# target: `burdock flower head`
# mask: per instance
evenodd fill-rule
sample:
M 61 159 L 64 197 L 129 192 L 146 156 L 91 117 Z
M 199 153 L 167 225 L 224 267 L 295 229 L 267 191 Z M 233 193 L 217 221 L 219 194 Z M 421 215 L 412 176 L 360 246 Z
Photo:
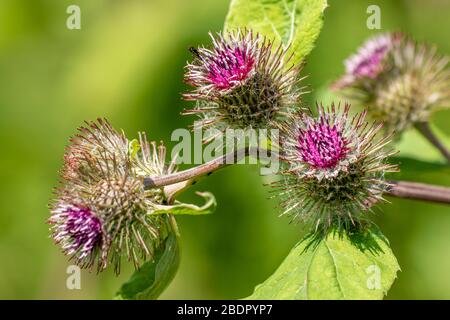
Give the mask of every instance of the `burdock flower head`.
M 401 132 L 420 122 L 426 122 L 433 111 L 437 109 L 450 106 L 450 71 L 448 67 L 448 57 L 438 55 L 435 49 L 429 47 L 424 44 L 419 44 L 407 37 L 397 33 L 380 35 L 370 40 L 359 50 L 357 54 L 346 60 L 346 74 L 334 84 L 334 89 L 338 89 L 346 97 L 368 108 L 368 112 L 376 119 L 384 122 L 387 130 Z
M 62 201 L 53 208 L 52 217 L 48 220 L 53 226 L 53 237 L 56 242 L 59 243 L 64 253 L 71 256 L 76 256 L 77 263 L 83 267 L 88 267 L 94 262 L 95 252 L 107 252 L 106 245 L 108 241 L 104 236 L 100 219 L 88 208 L 67 203 Z
M 99 118 L 97 122 L 86 122 L 86 126 L 78 128 L 79 133 L 70 139 L 70 143 L 66 148 L 63 167 L 61 170 L 61 175 L 64 180 L 71 180 L 76 181 L 82 179 L 89 179 L 89 171 L 94 169 L 99 170 L 98 165 L 103 165 L 107 164 L 103 159 L 113 159 L 116 164 L 122 166 L 128 164 L 128 155 L 130 143 L 123 132 L 119 132 L 113 128 L 107 120 Z
M 280 159 L 289 167 L 282 174 L 283 180 L 276 183 L 277 189 L 282 198 L 283 214 L 287 214 L 312 226 L 316 232 L 325 233 L 331 228 L 346 230 L 360 227 L 365 220 L 364 213 L 375 203 L 382 199 L 382 194 L 390 186 L 384 179 L 384 173 L 396 170 L 395 166 L 387 164 L 385 159 L 394 153 L 384 149 L 389 142 L 389 136 L 377 137 L 382 125 L 378 123 L 367 124 L 364 113 L 349 116 L 350 107 L 347 103 L 343 109 L 332 104 L 331 107 L 318 106 L 318 117 L 294 112 L 287 121 L 281 125 Z
M 163 188 L 144 189 L 143 175 L 159 176 L 172 173 L 175 169 L 174 165 L 165 165 L 165 149 L 163 145 L 157 147 L 155 143 L 149 143 L 143 133 L 138 140 L 129 141 L 124 134 L 118 132 L 105 120 L 99 120 L 79 129 L 81 134 L 72 139 L 66 153 L 61 185 L 56 191 L 56 196 L 51 205 L 51 216 L 49 220 L 53 239 L 61 246 L 64 253 L 70 256 L 79 266 L 87 268 L 97 265 L 97 270 L 101 271 L 111 262 L 114 266 L 115 272 L 119 274 L 122 256 L 132 260 L 137 268 L 147 259 L 152 258 L 154 251 L 166 237 L 171 227 L 167 214 L 156 215 L 152 214 L 156 206 L 160 207 L 164 205 L 166 200 Z
M 400 33 L 389 33 L 385 34 L 381 34 L 367 40 L 357 51 L 357 52 L 344 61 L 346 72 L 344 76 L 339 81 L 335 83 L 335 88 L 341 88 L 349 86 L 358 81 L 363 81 L 369 79 L 375 79 L 378 75 L 386 66 L 386 58 L 394 46 L 398 44 L 402 37 Z
M 298 87 L 300 66 L 294 66 L 289 63 L 290 59 L 287 55 L 287 50 L 281 46 L 274 48 L 273 43 L 251 31 L 238 30 L 224 34 L 219 34 L 215 37 L 211 35 L 213 45 L 211 49 L 203 48 L 191 49 L 194 55 L 194 61 L 186 66 L 185 81 L 195 87 L 191 93 L 184 94 L 184 99 L 197 101 L 197 108 L 185 111 L 186 114 L 199 114 L 204 118 L 201 122 L 202 127 L 211 126 L 222 131 L 228 128 L 260 128 L 270 126 L 289 108 L 298 106 L 302 89 Z

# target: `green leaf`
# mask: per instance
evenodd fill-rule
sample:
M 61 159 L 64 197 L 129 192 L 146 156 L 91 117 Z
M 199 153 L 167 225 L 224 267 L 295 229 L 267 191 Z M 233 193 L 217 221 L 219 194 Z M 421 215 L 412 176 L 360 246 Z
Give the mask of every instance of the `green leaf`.
M 150 213 L 151 215 L 160 214 L 185 215 L 199 215 L 210 214 L 214 212 L 216 208 L 217 204 L 215 198 L 213 194 L 209 192 L 197 192 L 197 194 L 205 199 L 205 204 L 201 206 L 197 206 L 193 204 L 189 204 L 176 201 L 174 205 L 157 205 L 155 210 Z
M 289 48 L 289 52 L 294 54 L 292 62 L 296 64 L 303 60 L 311 51 L 323 25 L 323 13 L 327 5 L 327 0 L 232 0 L 226 20 L 224 29 L 229 31 L 241 28 L 249 28 L 262 34 L 272 40 L 282 43 L 283 47 Z
M 125 283 L 122 286 L 117 294 L 116 299 L 135 300 L 152 299 L 156 299 L 164 290 L 167 287 L 174 277 L 179 265 L 180 250 L 178 242 L 178 238 L 174 233 L 170 233 L 162 245 L 157 250 L 153 260 L 145 263 L 143 265 L 139 270 L 135 271 L 129 280 Z
M 377 230 L 372 230 L 350 236 L 331 234 L 326 238 L 312 244 L 310 238 L 302 241 L 294 247 L 273 275 L 268 278 L 265 282 L 256 287 L 254 293 L 246 299 L 296 299 L 303 300 L 326 299 L 382 299 L 389 289 L 396 277 L 399 266 L 384 236 Z

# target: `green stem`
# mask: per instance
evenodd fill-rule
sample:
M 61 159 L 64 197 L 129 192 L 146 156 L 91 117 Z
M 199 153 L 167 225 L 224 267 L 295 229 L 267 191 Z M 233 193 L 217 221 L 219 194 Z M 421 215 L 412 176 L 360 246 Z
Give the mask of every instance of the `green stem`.
M 436 136 L 432 131 L 428 123 L 429 122 L 420 122 L 415 125 L 416 129 L 432 144 L 436 147 L 449 163 L 450 163 L 450 152 L 445 146 Z

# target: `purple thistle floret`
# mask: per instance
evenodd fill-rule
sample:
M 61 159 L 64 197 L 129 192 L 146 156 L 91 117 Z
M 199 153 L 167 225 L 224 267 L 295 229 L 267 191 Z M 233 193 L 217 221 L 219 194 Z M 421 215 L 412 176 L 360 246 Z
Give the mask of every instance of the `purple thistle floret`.
M 383 35 L 373 39 L 371 39 L 368 41 L 359 49 L 357 54 L 351 57 L 345 61 L 346 72 L 356 77 L 364 77 L 375 78 L 380 70 L 380 65 L 386 54 L 392 46 L 392 38 L 389 36 Z
M 340 131 L 336 125 L 331 125 L 329 122 L 322 118 L 319 123 L 310 123 L 306 129 L 300 129 L 298 139 L 298 148 L 302 161 L 309 163 L 312 167 L 325 169 L 334 167 L 341 159 L 345 158 L 348 151 L 347 144 Z
M 306 113 L 292 113 L 289 120 L 280 126 L 282 134 L 281 144 L 283 159 L 289 163 L 291 167 L 290 171 L 294 171 L 300 176 L 309 177 L 313 176 L 320 180 L 324 178 L 331 179 L 335 177 L 342 171 L 347 171 L 349 166 L 356 160 L 361 151 L 361 141 L 364 140 L 359 131 L 364 124 L 365 112 L 357 117 L 349 117 L 350 104 L 347 104 L 342 108 L 333 104 L 329 108 L 322 105 L 318 105 L 318 116 L 315 117 Z
M 231 39 L 226 40 L 222 34 L 218 34 L 216 38 L 210 33 L 213 44 L 212 49 L 202 48 L 192 48 L 190 49 L 196 58 L 193 62 L 187 65 L 187 72 L 185 76 L 185 81 L 197 88 L 196 93 L 184 95 L 187 100 L 194 100 L 200 97 L 206 97 L 210 95 L 216 96 L 221 94 L 225 91 L 232 89 L 243 83 L 249 78 L 253 76 L 259 56 L 262 44 L 261 40 L 259 36 L 254 36 L 252 32 L 244 33 L 240 32 L 226 34 Z
M 69 206 L 62 205 L 55 210 L 49 221 L 50 224 L 53 224 L 53 237 L 55 241 L 60 244 L 65 254 L 70 255 L 76 255 L 76 259 L 80 261 L 91 255 L 96 247 L 100 245 L 102 240 L 102 227 L 100 219 L 93 214 L 90 209 L 82 207 L 69 205 Z
M 385 59 L 394 46 L 399 43 L 403 36 L 399 33 L 391 33 L 387 34 L 382 34 L 371 38 L 364 43 L 357 51 L 357 52 L 344 61 L 346 73 L 334 86 L 337 89 L 351 85 L 356 81 L 363 79 L 374 79 L 383 71 L 384 65 L 383 63 Z
M 223 46 L 223 48 L 219 47 L 215 47 L 215 55 L 205 61 L 205 65 L 208 71 L 208 80 L 214 85 L 216 89 L 222 90 L 226 90 L 230 89 L 240 82 L 247 78 L 252 70 L 255 62 L 255 58 L 248 49 L 247 45 L 244 43 L 234 48 L 228 45 Z

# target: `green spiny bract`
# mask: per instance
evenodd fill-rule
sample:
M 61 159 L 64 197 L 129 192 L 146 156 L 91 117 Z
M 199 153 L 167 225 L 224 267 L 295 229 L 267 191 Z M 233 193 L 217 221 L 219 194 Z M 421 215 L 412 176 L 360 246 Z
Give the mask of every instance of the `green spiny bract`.
M 248 31 L 240 30 L 223 35 L 219 33 L 216 39 L 211 35 L 213 45 L 212 49 L 201 48 L 192 50 L 195 56 L 194 61 L 187 65 L 185 80 L 195 88 L 192 92 L 183 95 L 185 99 L 197 102 L 197 108 L 190 110 L 186 110 L 184 114 L 197 114 L 201 116 L 200 126 L 207 128 L 211 127 L 223 131 L 227 129 L 263 128 L 271 127 L 288 109 L 298 107 L 302 93 L 299 87 L 301 66 L 290 66 L 286 49 L 281 46 L 274 48 L 272 43 L 258 34 Z
M 377 71 L 369 75 L 353 74 L 347 70 L 347 74 L 334 84 L 334 88 L 339 89 L 344 96 L 367 108 L 372 117 L 385 123 L 386 130 L 400 133 L 420 122 L 427 122 L 431 114 L 438 109 L 450 107 L 450 70 L 448 66 L 448 57 L 437 54 L 435 49 L 424 44 L 420 44 L 407 37 L 397 34 L 390 34 L 380 36 L 391 39 L 382 57 L 376 61 L 376 65 L 372 68 Z M 368 56 L 364 61 L 370 61 L 371 55 L 365 51 Z
M 165 205 L 167 200 L 163 188 L 144 189 L 143 176 L 158 176 L 173 173 L 176 169 L 173 163 L 169 165 L 165 165 L 165 147 L 161 145 L 157 147 L 154 142 L 149 143 L 144 134 L 140 134 L 139 142 L 128 140 L 123 133 L 116 132 L 106 120 L 98 120 L 98 123 L 92 122 L 79 129 L 80 134 L 72 139 L 64 157 L 65 161 L 61 175 L 62 179 L 60 187 L 56 191 L 51 206 L 52 215 L 49 219 L 54 240 L 61 245 L 63 252 L 71 257 L 80 267 L 91 268 L 97 264 L 97 271 L 102 271 L 110 262 L 114 267 L 115 273 L 119 274 L 121 261 L 124 256 L 138 268 L 145 261 L 152 258 L 155 250 L 171 230 L 168 215 L 152 215 L 155 206 Z
M 274 184 L 277 196 L 281 198 L 282 215 L 290 215 L 293 220 L 300 221 L 311 228 L 317 234 L 322 235 L 333 229 L 344 231 L 354 230 L 361 227 L 367 219 L 366 213 L 373 205 L 381 200 L 384 192 L 389 188 L 389 183 L 383 178 L 386 172 L 396 171 L 396 167 L 387 163 L 387 159 L 394 151 L 384 149 L 390 140 L 390 136 L 378 137 L 382 125 L 378 123 L 368 124 L 365 120 L 365 112 L 352 117 L 348 115 L 350 106 L 346 105 L 343 110 L 333 105 L 329 108 L 318 106 L 320 116 L 316 117 L 293 113 L 287 121 L 280 126 L 281 139 L 280 146 L 280 157 L 287 169 L 281 172 L 282 179 Z

